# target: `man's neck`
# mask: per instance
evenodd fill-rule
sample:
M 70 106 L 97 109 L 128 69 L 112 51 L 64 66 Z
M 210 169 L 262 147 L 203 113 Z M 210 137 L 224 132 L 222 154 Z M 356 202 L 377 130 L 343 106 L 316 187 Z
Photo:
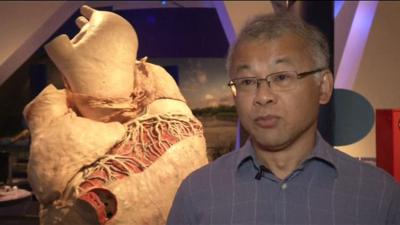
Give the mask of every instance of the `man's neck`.
M 262 164 L 268 168 L 277 178 L 283 180 L 291 174 L 294 170 L 298 168 L 301 163 L 310 155 L 315 145 L 316 139 L 316 130 L 311 129 L 307 132 L 314 132 L 300 137 L 288 146 L 277 151 L 269 151 L 268 149 L 264 149 L 253 142 L 253 144 L 258 162 Z

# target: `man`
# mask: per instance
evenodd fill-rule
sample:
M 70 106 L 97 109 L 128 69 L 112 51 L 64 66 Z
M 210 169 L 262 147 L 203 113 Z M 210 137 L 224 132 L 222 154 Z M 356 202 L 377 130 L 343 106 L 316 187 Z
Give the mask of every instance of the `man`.
M 323 140 L 317 130 L 317 121 L 320 104 L 326 104 L 330 99 L 333 87 L 333 76 L 328 67 L 329 53 L 326 40 L 317 29 L 287 14 L 258 16 L 247 24 L 240 33 L 236 42 L 231 48 L 227 63 L 230 82 L 238 114 L 242 125 L 249 132 L 249 139 L 241 149 L 227 154 L 210 164 L 196 171 L 184 180 L 176 195 L 168 220 L 168 224 L 400 224 L 400 189 L 391 176 L 379 169 L 361 162 L 333 148 Z

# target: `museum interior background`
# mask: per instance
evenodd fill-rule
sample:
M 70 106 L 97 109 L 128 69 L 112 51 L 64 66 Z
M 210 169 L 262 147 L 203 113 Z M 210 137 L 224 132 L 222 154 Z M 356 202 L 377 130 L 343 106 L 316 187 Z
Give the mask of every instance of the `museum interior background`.
M 87 4 L 98 9 L 116 12 L 132 23 L 138 34 L 139 42 L 138 58 L 149 57 L 148 61 L 165 67 L 175 79 L 193 112 L 203 123 L 211 160 L 239 147 L 246 135 L 238 123 L 229 90 L 226 85 L 228 79 L 225 73 L 225 56 L 229 45 L 247 18 L 255 14 L 289 9 L 322 29 L 329 38 L 334 55 L 331 67 L 335 74 L 335 97 L 331 104 L 323 109 L 320 129 L 326 139 L 343 151 L 361 160 L 376 164 L 377 153 L 383 154 L 383 167 L 400 179 L 400 77 L 398 73 L 400 29 L 396 21 L 400 21 L 400 2 L 351 1 L 321 2 L 279 1 L 180 1 L 103 1 L 9 2 L 0 2 L 0 185 L 16 185 L 20 188 L 29 190 L 29 185 L 26 181 L 26 166 L 29 153 L 29 136 L 22 115 L 23 107 L 49 83 L 62 89 L 62 82 L 57 70 L 46 55 L 42 45 L 62 33 L 67 33 L 72 38 L 78 31 L 74 24 L 80 5 Z M 37 224 L 35 199 L 31 197 L 11 204 L 0 204 L 0 220 L 14 221 L 21 220 Z

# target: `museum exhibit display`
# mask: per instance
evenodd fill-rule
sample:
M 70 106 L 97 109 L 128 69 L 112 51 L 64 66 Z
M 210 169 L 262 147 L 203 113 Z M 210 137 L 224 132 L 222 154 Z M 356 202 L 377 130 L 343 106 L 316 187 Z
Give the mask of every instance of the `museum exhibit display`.
M 59 70 L 65 85 L 65 89 L 58 89 L 51 85 L 47 86 L 38 96 L 25 107 L 24 113 L 31 135 L 31 143 L 28 170 L 28 178 L 34 193 L 41 205 L 40 216 L 41 224 L 164 224 L 177 189 L 182 180 L 191 172 L 208 162 L 202 124 L 193 115 L 173 78 L 161 67 L 147 62 L 147 58 L 137 60 L 136 55 L 139 44 L 135 30 L 126 20 L 114 13 L 95 10 L 87 6 L 81 6 L 82 16 L 77 18 L 76 23 L 81 31 L 70 40 L 66 35 L 58 36 L 45 46 L 46 51 Z

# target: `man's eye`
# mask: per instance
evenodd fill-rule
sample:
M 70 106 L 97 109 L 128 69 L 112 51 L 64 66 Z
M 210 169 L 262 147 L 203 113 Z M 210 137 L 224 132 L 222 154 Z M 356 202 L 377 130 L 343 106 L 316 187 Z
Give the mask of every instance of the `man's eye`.
M 287 81 L 292 77 L 288 74 L 283 73 L 281 74 L 277 74 L 274 76 L 270 78 L 272 78 L 271 81 L 274 82 L 282 82 Z
M 285 80 L 289 78 L 289 75 L 285 74 L 280 74 L 276 76 L 276 80 L 281 80 L 281 81 Z
M 244 86 L 250 86 L 255 84 L 256 82 L 256 80 L 254 79 L 242 79 L 239 81 L 239 85 Z

